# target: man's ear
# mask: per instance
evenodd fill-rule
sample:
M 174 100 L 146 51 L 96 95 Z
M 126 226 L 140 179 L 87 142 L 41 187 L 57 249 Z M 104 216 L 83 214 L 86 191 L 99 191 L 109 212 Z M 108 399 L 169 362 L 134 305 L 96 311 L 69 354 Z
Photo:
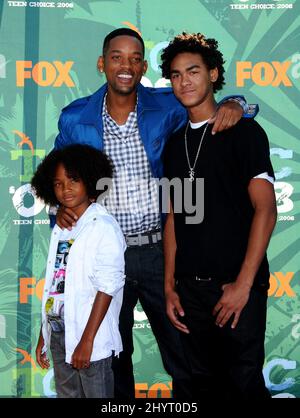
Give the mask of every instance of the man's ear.
M 143 65 L 143 75 L 145 75 L 145 72 L 146 74 L 148 68 L 148 64 L 147 60 L 144 60 Z
M 217 67 L 215 68 L 210 70 L 210 78 L 211 82 L 216 82 L 218 78 L 218 69 Z
M 103 56 L 99 56 L 97 63 L 97 67 L 100 73 L 103 73 L 104 69 L 104 58 Z

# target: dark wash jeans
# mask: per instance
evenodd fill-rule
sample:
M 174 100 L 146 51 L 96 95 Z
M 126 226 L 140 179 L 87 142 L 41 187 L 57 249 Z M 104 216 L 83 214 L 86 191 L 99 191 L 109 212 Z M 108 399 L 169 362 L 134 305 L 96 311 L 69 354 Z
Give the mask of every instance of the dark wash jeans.
M 55 384 L 58 398 L 113 398 L 113 389 L 114 383 L 113 378 L 113 374 L 111 366 L 112 361 L 112 357 L 96 361 L 90 363 L 90 367 L 86 369 L 75 369 L 69 364 L 65 362 L 65 332 L 52 332 L 51 335 L 50 347 L 53 360 Z
M 128 247 L 125 254 L 125 265 L 126 277 L 123 301 L 120 317 L 120 329 L 123 345 L 123 351 L 118 358 L 113 358 L 113 366 L 115 382 L 115 397 L 122 399 L 135 398 L 135 392 L 132 356 L 134 350 L 133 341 L 134 308 L 139 300 L 149 320 L 153 332 L 158 344 L 164 367 L 173 380 L 173 397 L 180 398 L 189 398 L 189 375 L 186 361 L 184 355 L 179 333 L 169 320 L 166 314 L 166 309 L 164 293 L 164 268 L 162 242 L 156 244 Z
M 222 282 L 215 279 L 208 281 L 200 281 L 193 278 L 181 278 L 176 285 L 185 314 L 184 321 L 190 330 L 190 334 L 181 334 L 184 350 L 189 362 L 192 374 L 192 397 L 199 400 L 218 399 L 254 400 L 259 399 L 267 399 L 271 397 L 265 386 L 262 371 L 264 360 L 264 342 L 266 323 L 267 297 L 267 287 L 256 286 L 251 289 L 249 299 L 242 312 L 238 323 L 235 329 L 231 329 L 232 317 L 222 329 L 215 325 L 215 318 L 212 314 L 214 307 L 222 294 Z

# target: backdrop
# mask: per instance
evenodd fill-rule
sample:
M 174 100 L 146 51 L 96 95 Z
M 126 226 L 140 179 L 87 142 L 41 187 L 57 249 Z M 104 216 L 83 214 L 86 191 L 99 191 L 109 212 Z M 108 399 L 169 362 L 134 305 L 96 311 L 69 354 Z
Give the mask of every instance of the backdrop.
M 267 386 L 275 397 L 300 397 L 300 319 L 299 252 L 300 132 L 299 128 L 300 76 L 300 0 L 107 0 L 62 2 L 58 1 L 14 1 L 0 0 L 0 181 L 1 193 L 0 218 L 0 397 L 54 397 L 55 393 L 52 368 L 44 372 L 36 365 L 34 353 L 40 325 L 40 311 L 46 259 L 50 232 L 46 207 L 32 195 L 29 183 L 37 164 L 51 150 L 57 131 L 57 121 L 62 107 L 78 97 L 88 95 L 97 89 L 104 81 L 95 69 L 104 36 L 116 27 L 125 26 L 140 31 L 145 41 L 149 70 L 143 80 L 144 85 L 161 86 L 169 85 L 168 81 L 161 78 L 159 67 L 160 51 L 175 34 L 184 31 L 200 31 L 208 36 L 218 39 L 226 60 L 226 86 L 221 94 L 244 94 L 249 103 L 260 103 L 260 112 L 257 118 L 268 134 L 276 177 L 275 184 L 279 219 L 268 251 L 271 269 L 264 374 Z M 156 343 L 144 313 L 138 305 L 135 311 L 134 339 L 135 345 L 134 359 L 137 397 L 171 397 L 170 378 L 163 369 Z

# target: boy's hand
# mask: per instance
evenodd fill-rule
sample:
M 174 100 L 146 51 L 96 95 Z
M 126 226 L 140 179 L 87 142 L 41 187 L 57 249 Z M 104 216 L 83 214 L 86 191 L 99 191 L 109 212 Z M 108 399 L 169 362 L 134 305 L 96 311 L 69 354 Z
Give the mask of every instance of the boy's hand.
M 48 358 L 47 357 L 46 353 L 43 353 L 42 355 L 42 349 L 44 345 L 44 340 L 42 334 L 40 334 L 35 353 L 36 355 L 36 360 L 39 365 L 42 369 L 47 369 L 50 367 L 50 363 Z
M 76 222 L 78 219 L 77 215 L 70 209 L 63 206 L 60 206 L 57 212 L 56 217 L 56 222 L 58 226 L 62 229 L 67 228 L 68 230 L 72 230 L 72 227 L 76 225 Z
M 218 132 L 228 129 L 235 125 L 243 116 L 243 109 L 241 105 L 236 102 L 232 101 L 227 101 L 219 107 L 215 114 L 208 122 L 209 124 L 213 124 L 212 133 L 213 135 Z
M 246 285 L 241 285 L 236 282 L 225 284 L 222 286 L 223 294 L 215 306 L 213 310 L 213 314 L 216 318 L 215 322 L 217 326 L 221 327 L 225 326 L 228 321 L 232 316 L 234 317 L 231 326 L 233 329 L 237 326 L 240 315 L 243 309 L 247 303 L 249 298 L 250 291 L 250 287 Z
M 92 352 L 93 347 L 93 343 L 89 341 L 87 341 L 81 340 L 75 349 L 73 354 L 72 356 L 71 363 L 74 368 L 79 369 L 88 368 L 90 365 L 90 359 Z
M 165 296 L 166 298 L 166 306 L 167 314 L 170 320 L 175 327 L 180 331 L 185 333 L 189 333 L 189 331 L 186 325 L 181 322 L 178 318 L 179 316 L 183 317 L 184 316 L 184 312 L 182 307 L 180 301 L 178 294 L 173 290 L 173 291 L 166 292 Z

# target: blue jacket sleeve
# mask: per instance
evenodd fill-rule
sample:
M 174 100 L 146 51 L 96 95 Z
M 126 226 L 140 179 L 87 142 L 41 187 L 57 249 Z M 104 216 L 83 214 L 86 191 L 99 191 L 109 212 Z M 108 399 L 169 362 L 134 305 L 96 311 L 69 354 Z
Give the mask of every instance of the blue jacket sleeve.
M 65 114 L 61 113 L 58 123 L 58 128 L 59 132 L 55 140 L 54 145 L 54 149 L 61 149 L 65 147 L 68 143 L 66 129 L 64 121 L 64 115 Z
M 231 96 L 226 96 L 218 103 L 218 107 L 219 106 L 228 101 L 234 101 L 240 104 L 243 109 L 243 117 L 246 118 L 254 118 L 257 114 L 259 112 L 259 108 L 258 104 L 247 104 L 247 102 L 244 96 L 240 95 L 229 95 Z

